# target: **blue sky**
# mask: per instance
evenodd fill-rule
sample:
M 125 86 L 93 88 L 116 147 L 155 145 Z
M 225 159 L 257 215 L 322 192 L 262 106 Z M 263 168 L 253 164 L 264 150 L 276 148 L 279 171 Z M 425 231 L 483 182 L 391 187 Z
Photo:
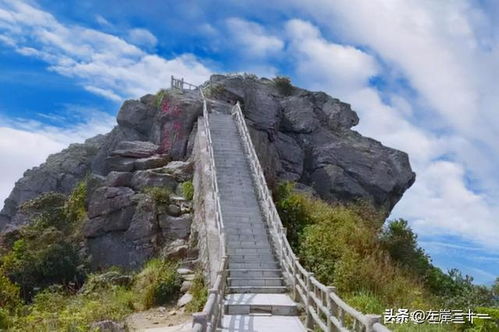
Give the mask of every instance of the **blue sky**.
M 168 87 L 171 74 L 199 84 L 215 72 L 252 72 L 262 76 L 287 75 L 299 86 L 314 90 L 322 90 L 351 104 L 360 117 L 360 124 L 354 129 L 387 145 L 408 152 L 417 176 L 416 182 L 396 207 L 391 218 L 407 218 L 418 235 L 422 246 L 444 270 L 455 267 L 473 276 L 478 283 L 491 283 L 499 273 L 499 143 L 499 22 L 499 6 L 496 1 L 361 0 L 192 1 L 96 1 L 0 0 L 0 152 L 3 160 L 0 178 L 0 200 L 4 199 L 24 170 L 40 163 L 51 153 L 58 151 L 67 145 L 109 130 L 115 123 L 114 117 L 122 101 Z

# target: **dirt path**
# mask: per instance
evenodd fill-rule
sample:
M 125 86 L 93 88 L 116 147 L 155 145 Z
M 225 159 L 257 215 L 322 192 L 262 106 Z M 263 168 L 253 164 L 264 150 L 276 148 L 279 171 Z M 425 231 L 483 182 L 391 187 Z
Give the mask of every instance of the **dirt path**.
M 160 307 L 141 312 L 135 313 L 126 318 L 126 324 L 130 331 L 165 332 L 184 332 L 191 331 L 191 313 L 185 313 L 183 309 L 178 309 L 174 306 L 169 307 Z

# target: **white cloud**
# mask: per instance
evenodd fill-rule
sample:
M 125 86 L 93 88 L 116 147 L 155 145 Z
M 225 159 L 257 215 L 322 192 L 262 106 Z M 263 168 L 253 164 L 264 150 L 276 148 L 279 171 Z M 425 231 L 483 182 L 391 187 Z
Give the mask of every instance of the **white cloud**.
M 254 56 L 263 57 L 271 55 L 281 51 L 284 45 L 283 41 L 277 37 L 272 35 L 260 25 L 256 23 L 233 17 L 226 20 L 228 30 L 232 37 L 233 42 L 235 43 L 234 48 L 238 47 L 242 48 L 240 53 L 249 56 Z
M 422 52 L 414 49 L 406 50 L 414 62 L 409 71 L 397 64 L 401 73 L 411 78 L 411 83 L 426 77 L 427 85 L 420 88 L 417 82 L 413 84 L 424 100 L 411 100 L 403 95 L 388 93 L 391 104 L 387 104 L 376 88 L 369 85 L 369 78 L 378 75 L 390 75 L 378 64 L 374 55 L 355 47 L 331 42 L 325 39 L 316 26 L 301 20 L 291 20 L 286 25 L 290 54 L 294 54 L 294 60 L 300 83 L 312 89 L 323 89 L 347 102 L 351 103 L 360 116 L 359 131 L 368 136 L 381 140 L 384 144 L 408 152 L 417 176 L 416 182 L 393 211 L 392 217 L 403 217 L 409 219 L 419 234 L 445 235 L 452 234 L 494 249 L 499 249 L 499 224 L 497 219 L 499 208 L 491 195 L 491 191 L 478 194 L 467 186 L 468 167 L 472 162 L 483 163 L 483 150 L 477 147 L 475 140 L 478 135 L 467 135 L 469 127 L 477 131 L 477 119 L 481 115 L 473 96 L 478 94 L 471 83 L 459 75 L 470 70 L 457 61 L 458 57 L 447 49 L 438 49 L 444 54 L 435 56 L 439 69 L 432 64 L 422 69 L 426 61 L 432 62 L 431 57 L 423 55 L 421 60 L 417 55 Z M 406 45 L 397 38 L 403 39 L 400 30 L 404 28 L 403 20 L 410 20 L 406 24 L 413 27 L 412 33 L 405 31 L 409 36 L 421 34 L 425 38 L 413 41 L 426 51 L 421 43 L 430 35 L 425 30 L 433 24 L 426 13 L 413 7 L 415 18 L 407 18 L 402 11 L 401 27 L 391 26 L 385 30 L 376 31 L 374 26 L 354 26 L 368 24 L 362 20 L 364 14 L 369 22 L 384 24 L 392 18 L 375 16 L 369 20 L 367 12 L 373 11 L 370 4 L 349 12 L 339 11 L 344 15 L 354 17 L 362 23 L 348 21 L 344 28 L 352 34 L 358 29 L 358 36 L 364 34 L 362 41 L 369 42 L 371 33 L 385 39 L 387 45 L 391 39 L 394 48 Z M 415 121 L 422 104 L 436 111 L 445 127 L 451 129 L 444 132 L 434 131 L 434 123 L 428 123 L 426 127 Z M 394 54 L 381 58 L 385 61 L 395 61 L 397 56 L 404 57 L 398 49 Z M 453 32 L 465 37 L 470 29 L 461 29 Z M 391 11 L 381 11 L 387 14 L 398 15 L 400 9 L 396 8 Z M 446 74 L 447 67 L 443 62 L 448 62 L 451 70 Z M 497 179 L 496 175 L 483 180 Z M 450 120 L 446 117 L 451 114 L 455 119 Z M 476 164 L 476 170 L 484 167 Z M 419 78 L 412 79 L 415 74 Z
M 369 55 L 356 48 L 329 42 L 322 38 L 319 30 L 310 23 L 302 20 L 295 19 L 289 21 L 286 25 L 286 31 L 291 44 L 288 53 L 296 55 L 298 73 L 308 81 L 316 81 L 315 86 L 326 86 L 337 93 L 350 91 L 366 84 L 369 78 L 376 75 L 378 71 L 376 61 Z
M 135 29 L 130 29 L 128 32 L 128 40 L 132 43 L 136 45 L 141 46 L 152 48 L 156 46 L 158 42 L 157 38 L 151 32 L 146 29 L 138 28 L 133 28 Z
M 46 160 L 48 155 L 60 151 L 72 143 L 82 142 L 86 139 L 97 135 L 107 133 L 115 124 L 115 119 L 111 115 L 92 109 L 67 104 L 68 110 L 72 115 L 80 120 L 77 124 L 64 128 L 46 125 L 40 122 L 26 119 L 12 119 L 0 118 L 0 155 L 2 155 L 2 172 L 0 172 L 0 208 L 13 188 L 15 181 L 21 177 L 25 170 L 37 166 Z
M 87 90 L 114 100 L 129 98 L 135 98 L 168 86 L 171 75 L 182 77 L 194 84 L 200 84 L 209 77 L 210 71 L 193 55 L 185 54 L 169 60 L 148 53 L 116 36 L 80 26 L 71 26 L 62 24 L 50 14 L 21 1 L 0 0 L 0 41 L 16 49 L 21 54 L 39 58 L 49 63 L 49 69 L 63 75 L 76 78 Z M 151 46 L 157 42 L 155 37 L 145 29 L 135 29 L 130 32 L 130 37 L 139 45 Z
M 96 22 L 103 26 L 111 26 L 111 24 L 107 19 L 100 15 L 96 15 L 95 18 Z

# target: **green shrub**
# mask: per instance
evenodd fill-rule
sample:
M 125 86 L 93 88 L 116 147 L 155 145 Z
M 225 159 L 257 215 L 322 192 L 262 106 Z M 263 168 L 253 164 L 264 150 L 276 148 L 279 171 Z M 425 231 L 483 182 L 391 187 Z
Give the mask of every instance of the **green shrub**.
M 373 294 L 369 292 L 355 292 L 350 295 L 344 299 L 348 304 L 355 308 L 359 311 L 363 313 L 378 314 L 382 315 L 386 308 L 380 300 Z
M 18 286 L 11 282 L 11 280 L 5 276 L 4 271 L 0 268 L 0 308 L 4 308 L 6 310 L 10 310 L 15 308 L 21 304 L 20 297 L 20 291 Z
M 88 190 L 87 185 L 87 181 L 83 180 L 76 185 L 72 192 L 67 199 L 65 205 L 65 214 L 67 218 L 69 223 L 77 224 L 81 222 L 86 219 L 87 213 L 86 208 L 87 192 Z
M 283 182 L 278 185 L 274 199 L 276 203 L 276 207 L 282 220 L 283 225 L 287 230 L 287 238 L 294 251 L 299 251 L 299 237 L 303 232 L 305 226 L 312 223 L 311 217 L 308 212 L 309 210 L 310 201 L 306 196 L 294 192 L 294 185 L 290 182 Z
M 139 304 L 142 309 L 147 309 L 157 305 L 162 305 L 167 304 L 176 299 L 181 287 L 181 279 L 177 271 L 177 264 L 172 262 L 159 259 L 152 259 L 147 263 L 145 267 L 136 277 L 134 288 L 139 297 Z
M 7 276 L 20 286 L 22 297 L 28 301 L 34 294 L 34 290 L 40 288 L 44 288 L 50 285 L 57 284 L 63 284 L 67 285 L 71 283 L 80 284 L 84 278 L 83 263 L 80 258 L 78 252 L 78 248 L 73 244 L 65 241 L 63 233 L 52 228 L 49 228 L 39 235 L 38 242 L 32 239 L 23 239 L 16 241 L 12 250 L 2 258 L 3 263 L 3 267 Z
M 283 223 L 288 230 L 288 239 L 297 252 L 306 268 L 315 273 L 316 277 L 323 283 L 335 285 L 340 293 L 346 296 L 361 293 L 371 294 L 384 305 L 404 305 L 418 308 L 427 306 L 425 299 L 427 294 L 419 281 L 398 267 L 383 248 L 380 243 L 379 236 L 383 219 L 381 213 L 365 202 L 347 205 L 332 205 L 304 194 L 294 192 L 291 184 L 281 184 L 276 191 L 276 205 L 279 211 Z
M 294 87 L 292 86 L 290 78 L 282 76 L 278 76 L 273 79 L 273 81 L 274 85 L 281 94 L 285 96 L 288 96 L 292 94 L 294 90 Z
M 182 192 L 184 197 L 188 200 L 192 200 L 194 196 L 194 187 L 192 181 L 187 181 L 182 183 Z
M 154 103 L 155 107 L 159 109 L 160 108 L 163 101 L 165 97 L 166 95 L 167 97 L 167 91 L 164 89 L 162 89 L 158 91 L 155 96 Z
M 169 204 L 170 203 L 170 199 L 171 191 L 168 189 L 164 187 L 147 187 L 143 189 L 143 192 L 150 196 L 155 202 L 158 206 L 165 206 Z
M 393 260 L 399 263 L 406 268 L 410 268 L 412 272 L 419 276 L 424 277 L 428 272 L 431 266 L 429 258 L 425 253 L 423 249 L 418 246 L 417 241 L 417 235 L 410 229 L 406 220 L 398 219 L 388 223 L 381 235 L 381 241 L 382 245 L 388 252 Z
M 488 315 L 492 319 L 475 319 L 473 324 L 466 324 L 470 327 L 465 331 L 476 332 L 494 332 L 499 331 L 499 307 L 494 308 L 479 307 L 475 308 L 475 313 Z
M 85 260 L 79 253 L 80 227 L 86 215 L 85 202 L 87 189 L 86 181 L 81 181 L 75 188 L 68 198 L 61 194 L 55 193 L 46 193 L 24 203 L 21 208 L 31 219 L 29 224 L 21 228 L 8 244 L 4 254 L 0 259 L 6 276 L 20 286 L 22 298 L 29 301 L 34 294 L 35 289 L 42 289 L 54 284 L 70 285 L 74 287 L 80 285 L 85 276 Z
M 19 316 L 14 319 L 14 327 L 10 330 L 17 331 L 89 331 L 91 322 L 106 320 L 121 320 L 134 311 L 133 303 L 135 295 L 128 289 L 118 286 L 112 286 L 112 287 L 101 289 L 97 292 L 73 295 L 60 289 L 48 289 L 38 294 L 34 297 L 33 302 L 29 307 L 27 314 Z
M 205 285 L 204 281 L 204 277 L 202 271 L 197 271 L 191 287 L 189 291 L 193 297 L 192 301 L 186 305 L 186 312 L 201 312 L 207 300 L 208 296 L 208 291 Z

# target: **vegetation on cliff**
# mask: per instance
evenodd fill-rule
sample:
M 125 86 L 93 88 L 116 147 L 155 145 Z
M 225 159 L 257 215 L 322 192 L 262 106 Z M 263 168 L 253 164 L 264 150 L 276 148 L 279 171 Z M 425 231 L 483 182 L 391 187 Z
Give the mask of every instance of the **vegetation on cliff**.
M 86 217 L 87 181 L 81 181 L 69 196 L 56 193 L 47 193 L 25 203 L 21 208 L 31 222 L 16 231 L 7 233 L 0 243 L 0 330 L 23 331 L 86 331 L 91 329 L 91 323 L 107 319 L 119 321 L 134 311 L 147 309 L 156 305 L 164 305 L 176 300 L 180 290 L 181 282 L 176 263 L 159 259 L 154 259 L 145 264 L 142 270 L 128 274 L 115 268 L 89 275 L 88 258 L 85 252 L 81 228 Z M 160 201 L 168 200 L 168 193 L 157 190 L 146 190 L 149 194 Z
M 472 284 L 473 279 L 455 270 L 445 273 L 431 263 L 431 259 L 417 243 L 417 238 L 405 220 L 393 220 L 384 225 L 383 213 L 363 202 L 347 205 L 332 205 L 306 194 L 295 192 L 291 183 L 282 183 L 275 192 L 275 201 L 285 227 L 287 227 L 289 241 L 307 269 L 313 272 L 320 281 L 326 284 L 335 286 L 344 299 L 362 312 L 382 314 L 386 308 L 406 308 L 426 310 L 438 308 L 473 310 L 480 312 L 489 311 L 492 316 L 498 313 L 499 299 L 492 288 Z M 492 321 L 481 322 L 485 327 L 481 331 L 490 331 L 485 328 L 495 328 L 496 322 Z M 469 329 L 477 327 L 464 326 Z

